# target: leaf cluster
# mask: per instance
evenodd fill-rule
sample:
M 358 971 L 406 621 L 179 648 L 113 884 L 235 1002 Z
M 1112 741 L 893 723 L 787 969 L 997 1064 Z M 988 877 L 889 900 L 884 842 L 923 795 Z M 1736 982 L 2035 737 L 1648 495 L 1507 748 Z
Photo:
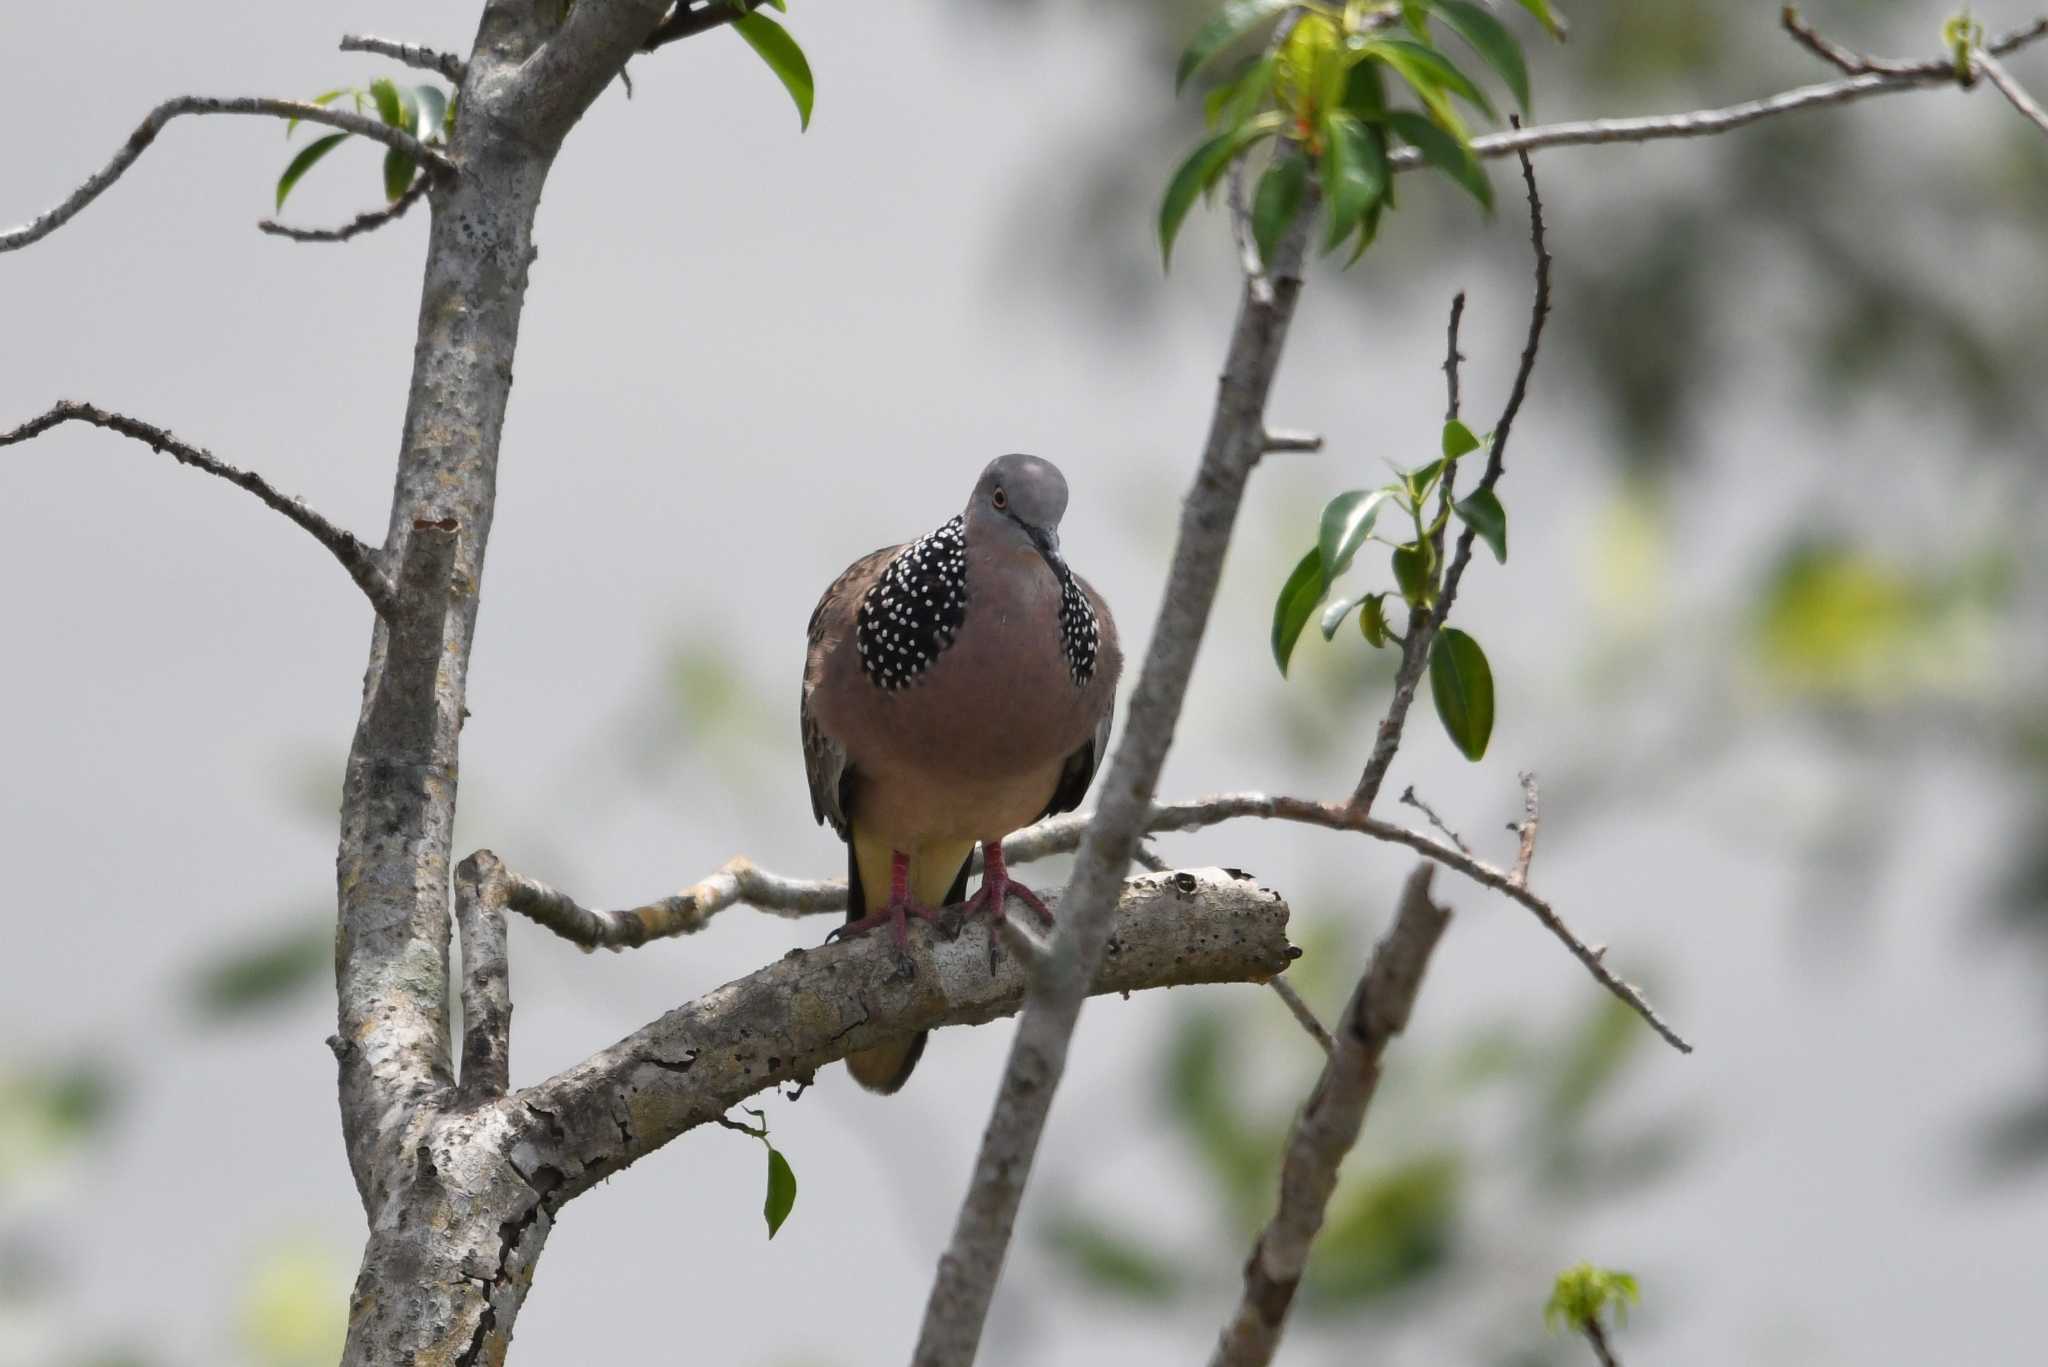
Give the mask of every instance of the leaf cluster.
M 1410 632 L 1418 615 L 1434 609 L 1443 578 L 1443 533 L 1453 514 L 1470 526 L 1504 564 L 1507 552 L 1506 510 L 1491 489 L 1481 488 L 1461 500 L 1453 496 L 1452 481 L 1458 460 L 1491 447 L 1492 433 L 1481 438 L 1455 417 L 1443 425 L 1440 456 L 1376 488 L 1347 490 L 1329 501 L 1321 514 L 1317 539 L 1288 577 L 1275 604 L 1271 640 L 1275 660 L 1283 676 L 1309 620 L 1321 609 L 1319 625 L 1325 639 L 1330 641 L 1355 609 L 1362 637 L 1375 649 L 1407 638 L 1389 622 L 1389 603 L 1401 603 Z M 1495 718 L 1493 681 L 1486 655 L 1469 633 L 1443 626 L 1431 641 L 1429 663 L 1433 703 L 1454 744 L 1471 760 L 1483 757 Z M 1393 587 L 1330 600 L 1331 592 L 1369 542 L 1388 546 Z M 1380 533 L 1381 515 L 1391 509 L 1405 524 L 1396 538 Z
M 1631 1273 L 1598 1267 L 1582 1262 L 1559 1274 L 1544 1312 L 1546 1325 L 1554 1329 L 1562 1327 L 1576 1331 L 1601 1321 L 1610 1306 L 1615 1310 L 1618 1319 L 1625 1323 L 1628 1305 L 1640 1303 L 1638 1281 Z
M 1271 142 L 1251 203 L 1252 232 L 1262 260 L 1270 262 L 1275 244 L 1304 204 L 1312 176 L 1321 189 L 1325 252 L 1352 241 L 1351 263 L 1375 240 L 1382 214 L 1395 206 L 1390 155 L 1407 146 L 1491 210 L 1492 186 L 1475 155 L 1460 104 L 1494 119 L 1491 97 L 1439 45 L 1435 27 L 1440 24 L 1489 67 L 1525 112 L 1530 102 L 1528 74 L 1520 43 L 1488 10 L 1470 0 L 1404 0 L 1397 4 L 1229 0 L 1189 43 L 1176 72 L 1179 87 L 1283 12 L 1297 10 L 1280 40 L 1238 66 L 1205 96 L 1205 120 L 1212 133 L 1178 166 L 1162 200 L 1158 229 L 1165 259 L 1192 206 L 1240 159 Z M 1563 26 L 1545 0 L 1518 0 L 1557 37 Z
M 457 94 L 432 83 L 406 87 L 380 76 L 366 88 L 343 87 L 320 93 L 310 102 L 323 107 L 346 98 L 358 114 L 373 109 L 382 123 L 402 130 L 425 144 L 446 145 L 455 123 Z M 302 177 L 353 134 L 335 131 L 314 141 L 293 157 L 279 178 L 275 191 L 275 207 L 279 210 Z M 395 147 L 387 149 L 382 163 L 382 185 L 387 202 L 394 202 L 410 191 L 419 172 L 417 158 Z M 286 138 L 293 137 L 302 120 L 292 119 L 286 124 Z

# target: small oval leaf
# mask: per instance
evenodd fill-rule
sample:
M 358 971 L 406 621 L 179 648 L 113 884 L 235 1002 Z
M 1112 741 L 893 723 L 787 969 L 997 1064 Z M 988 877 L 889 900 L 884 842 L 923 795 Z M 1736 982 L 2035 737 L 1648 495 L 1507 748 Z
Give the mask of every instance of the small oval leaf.
M 294 157 L 281 176 L 276 187 L 275 204 L 276 210 L 281 210 L 287 196 L 307 171 L 335 147 L 352 135 L 345 133 L 336 133 L 320 138 L 303 149 Z
M 730 25 L 770 68 L 787 90 L 799 112 L 801 128 L 807 130 L 814 99 L 814 80 L 806 58 L 797 42 L 780 24 L 757 11 L 743 13 Z
M 1365 543 L 1373 527 L 1380 505 L 1395 492 L 1390 487 L 1373 490 L 1354 490 L 1339 495 L 1326 505 L 1321 518 L 1318 543 L 1323 575 L 1332 582 L 1348 569 L 1358 551 Z
M 1280 672 L 1285 677 L 1293 650 L 1310 617 L 1326 592 L 1328 585 L 1322 574 L 1320 549 L 1312 548 L 1297 565 L 1285 583 L 1277 599 L 1271 636 L 1273 653 Z
M 1453 504 L 1459 516 L 1484 539 L 1499 563 L 1504 563 L 1507 555 L 1507 530 L 1505 509 L 1496 495 L 1491 489 L 1480 489 Z
M 1333 640 L 1344 619 L 1363 599 L 1343 598 L 1330 603 L 1323 611 L 1319 624 L 1322 635 L 1326 641 Z
M 1427 553 L 1420 542 L 1411 542 L 1396 548 L 1392 556 L 1392 569 L 1403 599 L 1413 606 L 1426 606 L 1432 595 Z
M 1537 18 L 1553 38 L 1562 41 L 1566 36 L 1566 25 L 1561 15 L 1557 14 L 1547 0 L 1519 0 L 1520 6 Z
M 395 202 L 410 188 L 417 170 L 417 163 L 412 156 L 394 147 L 387 151 L 384 161 L 383 178 L 387 201 Z
M 1496 113 L 1483 91 L 1454 63 L 1434 47 L 1408 39 L 1386 38 L 1368 44 L 1365 50 L 1385 61 L 1426 100 L 1437 90 L 1446 90 L 1464 99 L 1492 119 Z
M 1477 761 L 1485 754 L 1494 721 L 1494 690 L 1490 667 L 1483 652 L 1474 639 L 1460 629 L 1446 626 L 1440 629 L 1432 645 L 1430 663 L 1431 691 L 1437 713 L 1454 744 L 1470 760 Z
M 1384 594 L 1374 594 L 1365 599 L 1360 616 L 1361 633 L 1369 644 L 1376 649 L 1386 645 L 1390 635 L 1385 617 Z
M 1253 234 L 1262 262 L 1270 266 L 1277 246 L 1298 213 L 1305 195 L 1307 182 L 1307 160 L 1297 150 L 1283 145 L 1279 153 L 1261 176 L 1254 194 L 1252 213 Z
M 1180 166 L 1169 184 L 1160 209 L 1159 230 L 1163 261 L 1169 268 L 1173 242 L 1198 196 L 1216 181 L 1234 158 L 1279 127 L 1281 118 L 1276 113 L 1222 132 L 1202 143 Z
M 445 135 L 447 101 L 444 92 L 437 87 L 423 84 L 415 88 L 415 97 L 421 113 L 420 134 L 423 141 Z
M 1362 121 L 1354 115 L 1340 110 L 1329 117 L 1324 126 L 1325 150 L 1320 174 L 1330 222 L 1324 250 L 1332 250 L 1357 228 L 1362 216 L 1385 192 L 1389 171 L 1380 142 L 1370 135 Z
M 797 1183 L 792 1169 L 780 1151 L 770 1145 L 768 1151 L 767 1191 L 764 1206 L 764 1213 L 770 1239 L 775 1236 L 791 1212 L 797 1195 Z

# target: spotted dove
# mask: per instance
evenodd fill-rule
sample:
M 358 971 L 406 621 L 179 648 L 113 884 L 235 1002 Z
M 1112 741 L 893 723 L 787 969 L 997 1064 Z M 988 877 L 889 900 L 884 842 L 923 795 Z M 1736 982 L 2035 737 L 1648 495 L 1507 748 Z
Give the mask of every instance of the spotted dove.
M 849 913 L 841 935 L 888 926 L 899 948 L 907 947 L 907 915 L 933 920 L 938 907 L 963 902 L 972 847 L 984 850 L 983 884 L 963 914 L 985 911 L 999 921 L 1012 895 L 1050 922 L 1044 902 L 1007 875 L 1001 839 L 1038 818 L 1077 807 L 1106 748 L 1121 657 L 1108 607 L 1094 589 L 1072 573 L 1059 551 L 1058 524 L 1069 499 L 1066 482 L 1054 464 L 1015 453 L 995 460 L 984 469 L 963 512 L 915 542 L 881 549 L 855 562 L 827 589 L 810 618 L 800 717 L 813 814 L 848 843 Z M 864 1087 L 887 1094 L 903 1086 L 925 1046 L 924 1034 L 849 1055 L 849 1070 Z

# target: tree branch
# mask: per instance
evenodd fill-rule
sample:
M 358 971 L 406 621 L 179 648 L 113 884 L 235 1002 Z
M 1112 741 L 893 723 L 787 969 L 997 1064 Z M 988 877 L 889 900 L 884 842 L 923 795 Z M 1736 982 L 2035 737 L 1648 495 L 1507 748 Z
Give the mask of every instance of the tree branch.
M 1370 816 L 1351 805 L 1247 792 L 1154 806 L 1144 824 L 1148 833 L 1190 832 L 1235 819 L 1251 818 L 1287 821 L 1356 833 L 1409 848 L 1489 889 L 1505 895 L 1535 915 L 1540 923 L 1562 942 L 1603 987 L 1626 1004 L 1673 1047 L 1687 1054 L 1693 1047 L 1665 1023 L 1634 986 L 1616 977 L 1604 964 L 1605 948 L 1586 945 L 1564 922 L 1549 903 L 1516 882 L 1513 875 L 1420 832 Z M 1092 815 L 1078 812 L 1048 819 L 1010 838 L 1004 843 L 1006 862 L 1019 863 L 1073 850 L 1081 844 Z
M 640 52 L 653 52 L 668 44 L 727 25 L 744 13 L 747 7 L 735 0 L 703 0 L 693 9 L 689 0 L 684 1 L 641 42 Z
M 370 35 L 346 35 L 340 40 L 339 49 L 345 52 L 362 52 L 388 57 L 409 66 L 436 72 L 458 87 L 462 84 L 466 75 L 466 63 L 458 55 L 419 45 L 386 39 Z
M 1448 617 L 1473 550 L 1477 529 L 1468 522 L 1463 528 L 1433 603 L 1412 612 L 1388 709 L 1377 730 L 1375 744 L 1350 801 L 1355 808 L 1369 812 L 1398 751 L 1408 713 L 1438 629 Z M 1550 305 L 1551 258 L 1547 248 L 1541 202 L 1532 164 L 1526 152 L 1518 152 L 1525 182 L 1530 213 L 1530 234 L 1535 263 L 1535 290 L 1525 344 L 1506 404 L 1493 432 L 1484 471 L 1474 493 L 1490 492 L 1503 474 L 1505 449 L 1514 421 L 1524 401 Z M 1457 366 L 1447 361 L 1447 375 L 1455 372 Z M 1445 471 L 1446 498 L 1451 472 Z M 1450 338 L 1454 356 L 1456 338 Z
M 377 553 L 347 531 L 338 527 L 307 507 L 300 499 L 286 497 L 258 475 L 221 462 L 205 450 L 186 444 L 164 429 L 84 403 L 66 400 L 56 403 L 48 412 L 0 435 L 0 448 L 25 441 L 70 420 L 88 423 L 143 442 L 154 451 L 171 455 L 179 463 L 196 468 L 240 487 L 314 537 L 334 556 L 382 617 L 391 615 L 394 588 L 378 565 Z
M 2011 75 L 1998 59 L 1983 51 L 1972 53 L 1971 59 L 1975 67 L 2004 95 L 2017 111 L 2044 132 L 2048 132 L 2048 114 Z
M 24 225 L 0 233 L 0 252 L 26 247 L 61 227 L 101 194 L 128 170 L 172 119 L 184 115 L 248 115 L 293 119 L 329 126 L 377 141 L 415 157 L 423 167 L 437 173 L 452 174 L 454 167 L 442 151 L 399 129 L 368 116 L 297 101 L 252 97 L 229 98 L 182 96 L 161 103 L 145 118 L 108 163 L 59 204 Z
M 455 878 L 456 922 L 461 941 L 464 977 L 462 991 L 464 1030 L 458 1102 L 472 1106 L 503 1095 L 509 1086 L 511 1003 L 504 912 L 505 893 L 503 865 L 487 852 L 479 852 L 459 864 Z
M 1296 1020 L 1326 1055 L 1335 1048 L 1335 1041 L 1317 1018 L 1307 1003 L 1283 976 L 1270 979 L 1269 985 L 1286 1005 Z
M 799 880 L 765 872 L 744 858 L 735 858 L 704 880 L 679 893 L 623 911 L 589 910 L 562 892 L 527 876 L 504 872 L 504 905 L 587 949 L 636 947 L 655 939 L 690 934 L 703 929 L 714 913 L 740 903 L 789 916 L 845 910 L 847 890 L 844 880 Z M 470 860 L 498 862 L 489 851 L 478 851 Z
M 345 242 L 356 236 L 378 229 L 400 218 L 432 189 L 433 177 L 421 176 L 396 200 L 381 208 L 364 212 L 343 225 L 329 229 L 299 228 L 270 219 L 260 220 L 256 225 L 259 231 L 303 243 L 332 243 Z
M 1509 828 L 1519 836 L 1519 846 L 1515 863 L 1510 878 L 1518 886 L 1526 886 L 1540 824 L 1539 795 L 1536 774 L 1532 771 L 1525 771 L 1519 775 L 1524 794 L 1524 816 L 1521 822 L 1511 824 Z
M 1211 1367 L 1261 1367 L 1271 1361 L 1344 1160 L 1356 1144 L 1380 1076 L 1380 1060 L 1390 1040 L 1406 1027 L 1427 964 L 1451 914 L 1429 897 L 1434 864 L 1420 863 L 1406 881 L 1393 926 L 1379 943 L 1348 1004 L 1324 1070 L 1292 1128 L 1284 1157 L 1277 1211 L 1256 1242 L 1245 1267 L 1243 1295 L 1212 1356 Z
M 987 918 L 974 918 L 950 941 L 932 927 L 912 926 L 909 971 L 886 937 L 870 936 L 790 953 L 773 964 L 680 1008 L 562 1074 L 522 1091 L 513 1100 L 545 1119 L 531 1139 L 539 1155 L 564 1176 L 557 1200 L 568 1198 L 698 1125 L 710 1123 L 750 1095 L 815 1071 L 858 1050 L 929 1028 L 983 1023 L 1016 1011 L 1027 996 L 1025 969 L 1008 955 L 990 972 Z M 1187 984 L 1265 980 L 1283 971 L 1299 952 L 1286 943 L 1287 907 L 1280 897 L 1241 874 L 1206 869 L 1138 877 L 1123 885 L 1111 926 L 1115 948 L 1086 987 L 1096 994 Z
M 1472 139 L 1472 153 L 1482 158 L 1495 158 L 1554 147 L 1643 142 L 1715 135 L 1787 113 L 1854 102 L 1872 97 L 1945 84 L 1962 84 L 1951 60 L 1939 59 L 1916 63 L 1902 63 L 1832 82 L 1799 87 L 1771 96 L 1723 107 L 1676 114 L 1579 121 L 1525 128 Z M 2048 17 L 2001 36 L 1983 51 L 1999 58 L 2048 36 Z M 1406 147 L 1388 153 L 1393 171 L 1409 171 L 1424 164 L 1420 152 Z

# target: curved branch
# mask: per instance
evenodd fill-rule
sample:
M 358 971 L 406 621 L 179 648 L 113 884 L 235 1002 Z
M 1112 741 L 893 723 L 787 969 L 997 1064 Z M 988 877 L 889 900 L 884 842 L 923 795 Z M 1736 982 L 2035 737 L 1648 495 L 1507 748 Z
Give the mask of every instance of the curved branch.
M 185 115 L 246 115 L 293 119 L 325 125 L 381 142 L 416 158 L 422 166 L 443 174 L 452 173 L 453 165 L 441 151 L 401 130 L 364 115 L 298 101 L 253 97 L 182 96 L 161 103 L 144 119 L 109 162 L 53 208 L 25 224 L 0 233 L 0 252 L 19 249 L 40 240 L 74 217 L 127 171 L 173 118 Z
M 314 537 L 335 557 L 383 618 L 391 617 L 395 589 L 377 564 L 377 554 L 356 537 L 308 508 L 300 499 L 286 497 L 258 475 L 221 462 L 206 451 L 183 442 L 164 429 L 83 402 L 60 401 L 44 414 L 0 435 L 0 448 L 25 441 L 68 421 L 78 421 L 101 427 L 147 444 L 152 450 L 169 454 L 180 463 L 203 471 L 240 487 Z
M 1842 80 L 1799 87 L 1771 96 L 1718 108 L 1667 115 L 1587 120 L 1525 128 L 1474 138 L 1470 146 L 1477 157 L 1494 158 L 1555 147 L 1644 142 L 1715 135 L 1779 115 L 1928 87 L 1961 84 L 1952 60 L 1944 59 L 1913 63 L 1891 64 Z M 1984 49 L 1991 57 L 2001 57 L 2048 36 L 2048 17 L 2007 33 Z M 1411 147 L 1388 154 L 1393 171 L 1409 171 L 1423 164 L 1421 155 Z
M 688 0 L 684 1 L 646 37 L 639 48 L 643 52 L 653 52 L 670 43 L 728 25 L 746 12 L 746 6 L 737 0 L 701 0 L 694 9 Z
M 329 229 L 312 229 L 295 227 L 270 219 L 260 220 L 256 225 L 259 231 L 303 243 L 339 243 L 382 227 L 400 218 L 432 188 L 433 176 L 419 176 L 398 199 L 381 208 L 363 213 L 343 225 Z
M 515 1094 L 512 1100 L 545 1123 L 531 1122 L 533 1151 L 563 1177 L 562 1201 L 765 1088 L 805 1077 L 855 1051 L 925 1029 L 982 1023 L 1017 1011 L 1026 996 L 1026 974 L 1013 955 L 1001 955 L 991 973 L 988 921 L 976 917 L 950 941 L 934 928 L 913 926 L 907 964 L 885 937 L 873 936 L 790 953 L 771 965 L 681 1007 L 566 1072 Z M 1286 940 L 1288 905 L 1244 875 L 1213 869 L 1141 876 L 1124 885 L 1111 927 L 1116 952 L 1106 957 L 1088 990 L 1100 994 L 1188 984 L 1266 980 L 1282 972 L 1298 953 Z
M 1972 63 L 2007 99 L 2021 115 L 2044 132 L 2048 132 L 2048 114 L 2010 74 L 2001 62 L 1987 52 L 1979 51 L 1970 55 Z
M 466 64 L 460 56 L 421 45 L 411 44 L 369 35 L 346 35 L 340 40 L 339 49 L 345 52 L 361 52 L 384 56 L 416 68 L 434 71 L 459 87 L 466 76 Z

